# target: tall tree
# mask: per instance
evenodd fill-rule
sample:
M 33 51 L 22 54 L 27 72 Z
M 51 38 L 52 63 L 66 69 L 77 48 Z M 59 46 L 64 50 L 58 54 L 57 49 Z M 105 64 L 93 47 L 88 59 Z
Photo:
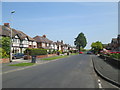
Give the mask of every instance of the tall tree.
M 82 32 L 75 38 L 75 39 L 74 43 L 79 51 L 82 49 L 80 48 L 84 48 L 86 46 L 87 42 L 86 38 Z

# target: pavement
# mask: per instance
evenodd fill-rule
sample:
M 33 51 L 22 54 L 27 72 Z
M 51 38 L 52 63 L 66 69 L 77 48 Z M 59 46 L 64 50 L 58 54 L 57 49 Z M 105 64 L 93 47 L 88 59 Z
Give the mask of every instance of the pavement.
M 93 55 L 92 57 L 93 63 L 94 68 L 98 75 L 100 76 L 107 81 L 117 86 L 118 87 L 120 87 L 119 75 L 120 69 L 115 68 L 109 64 L 105 62 L 105 60 L 100 58 L 97 56 Z

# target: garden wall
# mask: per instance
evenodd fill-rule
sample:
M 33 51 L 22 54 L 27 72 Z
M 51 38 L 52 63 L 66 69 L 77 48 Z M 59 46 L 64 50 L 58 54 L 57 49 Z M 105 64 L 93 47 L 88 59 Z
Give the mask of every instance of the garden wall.
M 0 58 L 0 63 L 9 63 L 9 61 L 10 63 L 9 58 L 2 58 L 1 60 Z

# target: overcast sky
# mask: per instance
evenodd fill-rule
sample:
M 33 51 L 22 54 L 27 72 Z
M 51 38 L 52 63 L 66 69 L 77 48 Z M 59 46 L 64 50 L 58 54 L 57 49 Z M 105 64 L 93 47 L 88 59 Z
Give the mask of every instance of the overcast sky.
M 88 45 L 87 43 L 86 49 L 90 48 L 91 43 L 96 41 L 100 41 L 103 43 L 110 43 L 110 42 L 112 38 L 116 38 L 118 33 L 118 3 L 116 2 L 21 2 L 17 3 L 13 2 L 3 2 L 2 5 L 3 23 L 11 22 L 10 21 L 10 16 L 11 16 L 10 12 L 13 10 L 17 11 L 12 15 L 12 25 L 10 25 L 14 28 L 22 31 L 28 35 L 32 37 L 36 36 L 37 35 L 41 36 L 45 34 L 49 39 L 55 41 L 59 40 L 63 40 L 66 44 L 67 43 L 71 45 L 74 45 L 74 40 L 80 32 L 83 32 L 87 39 Z

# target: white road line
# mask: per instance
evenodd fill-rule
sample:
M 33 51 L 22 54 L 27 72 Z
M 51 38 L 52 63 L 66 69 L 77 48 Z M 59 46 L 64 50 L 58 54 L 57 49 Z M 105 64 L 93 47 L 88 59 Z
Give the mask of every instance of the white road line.
M 98 78 L 98 84 L 99 88 L 102 88 L 101 82 Z

